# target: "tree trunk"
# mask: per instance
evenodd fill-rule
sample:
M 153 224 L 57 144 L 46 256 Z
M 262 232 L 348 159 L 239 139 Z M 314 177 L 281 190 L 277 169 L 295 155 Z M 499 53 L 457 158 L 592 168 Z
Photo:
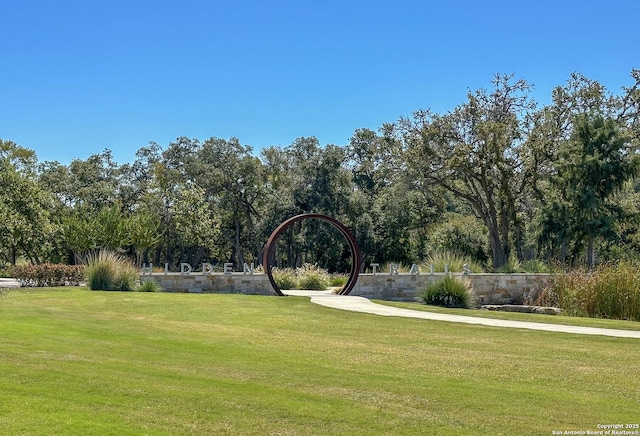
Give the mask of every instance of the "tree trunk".
M 594 237 L 591 233 L 588 237 L 587 260 L 586 258 L 587 264 L 587 268 L 589 269 L 593 268 L 594 262 Z
M 501 240 L 498 234 L 491 235 L 490 231 L 490 242 L 492 253 L 492 264 L 494 269 L 497 269 L 501 267 L 506 264 L 507 258 L 506 252 Z
M 241 222 L 237 219 L 235 223 L 235 243 L 237 254 L 237 265 L 238 270 L 241 270 L 245 262 L 244 252 L 241 246 L 240 236 L 241 230 Z
M 485 224 L 489 231 L 489 240 L 490 246 L 492 253 L 492 265 L 494 269 L 498 269 L 506 263 L 506 257 L 505 248 L 502 241 L 500 232 L 497 224 L 491 222 L 487 219 L 485 219 Z

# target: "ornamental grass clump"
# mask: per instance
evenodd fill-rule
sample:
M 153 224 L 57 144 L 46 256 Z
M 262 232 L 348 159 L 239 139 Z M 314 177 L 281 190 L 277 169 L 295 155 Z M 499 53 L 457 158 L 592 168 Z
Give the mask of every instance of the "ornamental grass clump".
M 332 274 L 330 277 L 329 286 L 332 287 L 341 287 L 345 286 L 348 281 L 349 277 L 348 275 L 342 274 Z
M 471 308 L 473 305 L 473 299 L 471 286 L 469 282 L 457 279 L 450 276 L 447 276 L 442 279 L 428 285 L 421 297 L 425 304 L 451 308 Z
M 328 289 L 331 283 L 331 275 L 326 271 L 314 265 L 308 264 L 302 266 L 295 269 L 289 268 L 273 268 L 272 273 L 274 280 L 280 289 L 285 290 L 297 289 L 308 290 L 324 290 Z
M 592 271 L 576 271 L 560 276 L 552 286 L 550 292 L 557 296 L 557 304 L 567 315 L 614 319 L 640 321 L 640 278 L 637 273 L 637 266 L 627 262 L 622 262 L 615 265 L 603 265 Z
M 280 289 L 283 290 L 298 289 L 298 280 L 296 276 L 295 271 L 291 268 L 272 268 L 272 275 L 274 280 Z
M 327 272 L 327 271 L 311 264 L 305 264 L 301 267 L 296 269 L 296 277 L 297 275 L 300 289 L 309 290 L 324 290 L 328 289 L 332 277 Z
M 434 272 L 445 272 L 445 266 L 452 272 L 463 272 L 466 264 L 474 274 L 484 272 L 484 267 L 479 263 L 468 257 L 452 251 L 444 251 L 435 253 L 428 257 L 421 267 L 422 272 L 429 272 L 433 264 Z
M 87 284 L 91 290 L 131 291 L 135 289 L 138 279 L 138 272 L 134 266 L 127 258 L 109 250 L 101 250 L 96 253 L 87 256 L 87 265 L 86 270 L 87 280 Z
M 160 287 L 158 283 L 152 280 L 146 280 L 138 286 L 137 291 L 140 292 L 156 292 L 160 291 Z

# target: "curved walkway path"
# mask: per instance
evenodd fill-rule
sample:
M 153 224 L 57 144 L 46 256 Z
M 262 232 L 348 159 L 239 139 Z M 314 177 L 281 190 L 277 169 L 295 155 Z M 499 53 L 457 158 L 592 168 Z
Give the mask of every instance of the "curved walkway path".
M 640 339 L 640 331 L 636 331 L 564 325 L 494 319 L 436 313 L 391 307 L 373 303 L 367 298 L 356 296 L 340 296 L 324 291 L 284 291 L 287 295 L 312 297 L 310 302 L 332 308 L 366 313 L 378 315 L 415 318 L 499 327 L 504 327 L 589 335 L 601 335 L 614 337 L 633 338 Z

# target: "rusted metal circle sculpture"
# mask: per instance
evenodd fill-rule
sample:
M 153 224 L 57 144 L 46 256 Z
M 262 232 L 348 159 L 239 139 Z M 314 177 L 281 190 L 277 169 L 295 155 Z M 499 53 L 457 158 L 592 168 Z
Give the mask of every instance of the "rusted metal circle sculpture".
M 361 257 L 359 247 L 354 237 L 344 225 L 332 217 L 320 214 L 307 213 L 295 216 L 286 220 L 275 229 L 270 236 L 266 244 L 263 255 L 263 267 L 276 294 L 280 296 L 284 295 L 274 279 L 272 273 L 272 265 L 276 243 L 285 230 L 297 223 L 307 219 L 317 219 L 328 223 L 337 228 L 346 239 L 350 248 L 352 261 L 349 278 L 343 289 L 338 293 L 341 295 L 348 295 L 356 284 L 361 265 Z

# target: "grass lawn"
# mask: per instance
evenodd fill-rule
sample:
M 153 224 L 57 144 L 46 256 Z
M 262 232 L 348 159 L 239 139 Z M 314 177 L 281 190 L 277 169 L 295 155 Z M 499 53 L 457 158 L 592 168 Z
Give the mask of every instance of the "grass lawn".
M 179 434 L 328 434 L 551 435 L 553 431 L 597 431 L 599 424 L 640 424 L 640 340 L 509 329 L 353 313 L 314 305 L 305 297 L 99 292 L 70 288 L 8 291 L 0 295 L 0 434 L 94 434 L 98 435 Z

